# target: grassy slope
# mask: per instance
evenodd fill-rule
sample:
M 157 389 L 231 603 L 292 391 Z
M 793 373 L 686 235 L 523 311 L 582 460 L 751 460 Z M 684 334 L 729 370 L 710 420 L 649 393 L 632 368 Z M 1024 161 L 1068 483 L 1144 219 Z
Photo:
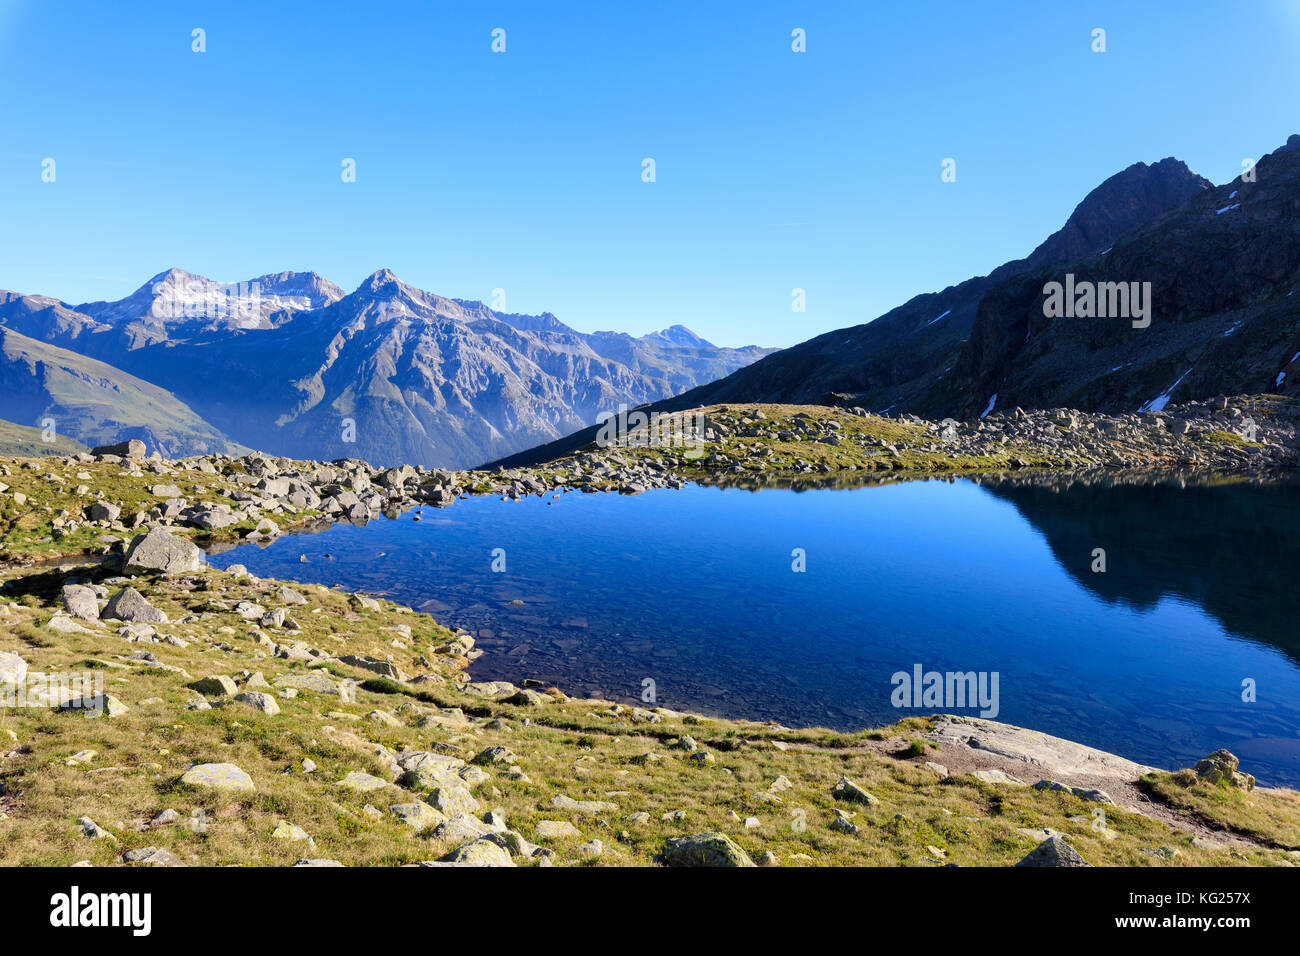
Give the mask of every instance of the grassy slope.
M 58 435 L 53 443 L 44 441 L 42 429 L 20 425 L 0 419 L 0 456 L 28 456 L 32 457 L 65 456 L 89 450 L 82 443 L 62 435 Z
M 44 568 L 9 570 L 0 616 L 0 649 L 23 655 L 33 671 L 102 671 L 107 691 L 131 707 L 123 716 L 97 720 L 35 708 L 0 711 L 0 863 L 116 863 L 127 848 L 165 846 L 190 863 L 284 864 L 306 856 L 382 865 L 436 858 L 452 846 L 403 829 L 386 809 L 417 797 L 396 787 L 360 795 L 337 785 L 347 771 L 381 772 L 372 744 L 425 750 L 436 740 L 468 759 L 490 745 L 504 745 L 517 755 L 521 776 L 496 767 L 474 791 L 484 809 L 500 807 L 511 827 L 533 840 L 537 820 L 571 820 L 582 835 L 549 841 L 560 863 L 583 862 L 576 845 L 595 837 L 607 845 L 598 865 L 649 864 L 668 837 L 713 829 L 728 833 L 755 858 L 770 849 L 782 864 L 1005 865 L 1022 858 L 1038 841 L 1020 829 L 1048 827 L 1063 832 L 1090 863 L 1126 865 L 1209 865 L 1289 863 L 1293 855 L 1272 845 L 1205 849 L 1161 821 L 1107 807 L 1108 835 L 1090 828 L 1092 805 L 1074 796 L 984 783 L 965 774 L 943 779 L 921 766 L 928 750 L 908 747 L 928 722 L 914 717 L 884 731 L 838 734 L 818 729 L 794 730 L 661 712 L 657 724 L 637 720 L 631 708 L 549 694 L 538 708 L 491 702 L 460 689 L 453 677 L 463 661 L 435 651 L 449 633 L 427 616 L 382 600 L 376 612 L 323 587 L 298 586 L 310 604 L 290 610 L 303 629 L 292 635 L 259 628 L 230 610 L 242 598 L 275 607 L 274 585 L 210 570 L 195 581 L 139 578 L 135 584 L 175 622 L 157 627 L 188 645 L 126 643 L 106 624 L 71 635 L 47 627 L 62 575 Z M 204 711 L 186 710 L 191 678 L 259 671 L 270 681 L 308 666 L 267 656 L 266 640 L 298 640 L 333 654 L 367 654 L 390 659 L 409 674 L 431 674 L 445 682 L 414 685 L 371 680 L 352 703 L 304 691 L 271 717 L 234 703 Z M 75 484 L 104 485 L 128 510 L 150 499 L 144 487 L 158 480 L 201 485 L 213 496 L 229 479 L 187 471 L 181 479 L 128 478 L 112 465 L 62 466 L 46 461 L 36 469 L 8 468 L 2 480 L 40 502 L 15 523 L 11 518 L 0 534 L 11 558 L 75 544 L 52 539 L 52 512 L 81 507 Z M 222 796 L 177 784 L 191 761 L 233 762 L 252 775 L 257 792 Z M 832 784 L 844 773 L 876 795 L 880 805 L 856 809 L 857 835 L 832 832 Z M 201 832 L 184 823 L 139 832 L 135 826 L 166 807 L 207 820 Z M 617 803 L 617 809 L 584 814 L 551 806 L 555 795 Z M 1292 798 L 1257 792 L 1249 798 L 1295 824 L 1300 815 Z M 300 826 L 316 841 L 316 849 L 270 836 L 281 820 Z M 84 814 L 114 833 L 115 841 L 86 839 L 76 822 Z M 673 744 L 688 732 L 714 760 L 698 763 Z M 331 663 L 328 671 L 365 680 L 367 672 Z M 67 758 L 85 749 L 97 751 L 90 762 L 70 765 Z M 1164 845 L 1181 851 L 1168 860 L 1145 852 Z M 790 790 L 770 791 L 778 775 L 790 780 Z M 134 656 L 148 650 L 165 669 Z M 318 765 L 311 774 L 302 772 L 303 757 Z M 685 819 L 661 819 L 680 809 Z
M 105 363 L 5 330 L 0 330 L 0 360 L 38 379 L 35 386 L 47 396 L 48 404 L 41 412 L 55 418 L 62 433 L 75 434 L 91 444 L 110 443 L 125 433 L 133 435 L 145 430 L 189 449 L 238 453 L 241 446 L 235 445 L 170 392 Z

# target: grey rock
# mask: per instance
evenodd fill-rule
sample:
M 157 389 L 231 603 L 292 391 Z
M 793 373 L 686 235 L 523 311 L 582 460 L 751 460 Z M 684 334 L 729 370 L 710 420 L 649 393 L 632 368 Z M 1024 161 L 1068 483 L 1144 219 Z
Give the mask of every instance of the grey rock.
M 861 803 L 871 806 L 877 805 L 880 801 L 874 796 L 845 776 L 842 776 L 832 788 L 832 795 L 838 799 Z
M 226 675 L 214 675 L 192 682 L 188 687 L 207 697 L 234 697 L 237 692 L 237 687 L 233 679 Z
M 110 718 L 120 716 L 128 712 L 129 708 L 114 696 L 106 694 L 79 697 L 75 697 L 62 702 L 59 709 L 65 712 L 81 712 L 86 718 L 97 718 L 106 716 Z
M 1015 865 L 1019 867 L 1084 867 L 1091 866 L 1060 836 L 1053 835 L 1044 840 L 1020 861 Z
M 234 699 L 267 715 L 274 716 L 280 714 L 280 708 L 274 697 L 270 694 L 257 691 L 246 691 L 235 695 Z
M 716 832 L 706 832 L 667 840 L 662 856 L 665 865 L 677 867 L 751 867 L 755 865 L 746 852 L 727 835 Z
M 124 442 L 93 447 L 90 453 L 95 456 L 105 456 L 110 455 L 123 458 L 138 459 L 143 459 L 148 451 L 143 441 L 132 439 Z
M 112 522 L 118 520 L 122 511 L 121 507 L 115 503 L 103 501 L 97 501 L 86 507 L 85 512 L 87 519 L 94 522 Z
M 225 790 L 253 792 L 255 787 L 251 777 L 239 767 L 230 763 L 208 763 L 196 765 L 183 773 L 178 782 L 191 786 Z
M 445 815 L 428 804 L 421 801 L 394 804 L 389 807 L 390 813 L 397 817 L 399 821 L 417 833 L 437 826 L 447 821 Z
M 163 528 L 155 528 L 144 534 L 137 535 L 132 541 L 125 555 L 123 566 L 126 573 L 158 572 L 168 576 L 198 572 L 204 568 L 204 558 L 201 550 L 189 540 L 174 535 Z
M 151 605 L 135 588 L 127 587 L 120 591 L 109 600 L 102 613 L 103 619 L 142 623 L 164 623 L 168 621 L 167 614 Z
M 11 684 L 17 685 L 24 682 L 28 667 L 26 662 L 15 653 L 0 651 L 0 685 Z
M 92 588 L 83 585 L 67 584 L 62 587 L 62 599 L 65 607 L 70 615 L 82 620 L 91 622 L 99 620 L 100 610 L 96 593 Z
M 461 846 L 441 858 L 439 862 L 468 866 L 501 867 L 511 867 L 515 865 L 509 853 L 492 841 L 485 839 L 478 839 Z
M 560 839 L 578 837 L 582 835 L 580 830 L 569 821 L 557 820 L 540 820 L 535 827 L 536 836 L 540 839 Z
M 156 866 L 181 867 L 186 865 L 178 856 L 168 850 L 152 847 L 126 851 L 122 858 L 126 863 L 140 863 Z

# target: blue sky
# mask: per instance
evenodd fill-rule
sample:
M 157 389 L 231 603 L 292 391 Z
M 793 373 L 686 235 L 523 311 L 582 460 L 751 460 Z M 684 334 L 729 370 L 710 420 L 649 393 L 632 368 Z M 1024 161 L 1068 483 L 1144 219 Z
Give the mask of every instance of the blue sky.
M 1174 155 L 1219 184 L 1300 129 L 1300 0 L 1223 3 L 722 3 L 191 3 L 123 4 L 0 0 L 0 287 L 76 301 L 121 297 L 173 265 L 229 282 L 284 269 L 315 270 L 349 290 L 380 266 L 441 295 L 487 300 L 501 287 L 508 311 L 552 312 L 578 329 L 643 332 L 680 322 L 721 344 L 789 345 L 822 331 L 865 322 L 921 291 L 935 291 L 1026 253 L 1060 225 L 1087 191 L 1128 164 Z M 791 312 L 791 289 L 806 289 L 807 312 Z M 807 53 L 791 52 L 792 29 L 806 30 Z M 191 52 L 193 28 L 206 30 L 207 53 Z M 1091 31 L 1106 29 L 1107 52 L 1091 52 Z M 957 182 L 941 182 L 941 161 L 956 159 Z M 343 159 L 356 159 L 356 183 L 341 182 Z M 506 53 L 492 53 L 492 29 L 506 30 Z M 643 158 L 655 159 L 657 182 L 642 182 Z M 56 182 L 41 182 L 43 159 L 55 159 Z

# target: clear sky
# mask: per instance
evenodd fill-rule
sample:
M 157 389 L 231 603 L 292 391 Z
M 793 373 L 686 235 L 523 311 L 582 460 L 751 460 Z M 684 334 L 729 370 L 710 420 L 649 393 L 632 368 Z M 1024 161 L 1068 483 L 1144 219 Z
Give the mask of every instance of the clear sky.
M 440 295 L 486 300 L 500 287 L 508 311 L 551 312 L 578 329 L 643 332 L 680 322 L 720 344 L 791 345 L 821 331 L 865 322 L 920 292 L 937 290 L 1025 254 L 1060 225 L 1087 191 L 1128 164 L 1174 155 L 1219 184 L 1300 129 L 1300 0 L 1084 3 L 670 2 L 515 2 L 116 3 L 0 0 L 0 287 L 76 301 L 122 297 L 170 266 L 230 282 L 285 269 L 314 270 L 349 290 L 381 266 Z M 791 311 L 792 289 L 806 289 L 807 312 Z M 793 29 L 806 30 L 806 53 L 791 51 Z M 1106 29 L 1106 53 L 1092 52 L 1094 28 Z M 944 159 L 956 159 L 956 182 L 941 182 Z M 206 53 L 192 52 L 194 28 L 206 30 Z M 492 52 L 493 29 L 505 29 L 506 52 Z M 356 160 L 356 182 L 341 181 L 345 158 Z M 656 182 L 642 182 L 644 158 L 655 159 Z M 54 158 L 55 182 L 41 181 L 45 159 Z

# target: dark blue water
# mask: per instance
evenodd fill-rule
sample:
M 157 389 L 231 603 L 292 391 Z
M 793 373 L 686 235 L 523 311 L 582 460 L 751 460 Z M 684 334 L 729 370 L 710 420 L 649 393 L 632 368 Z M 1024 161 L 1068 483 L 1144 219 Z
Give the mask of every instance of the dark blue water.
M 1265 783 L 1300 785 L 1300 646 L 1294 609 L 1294 570 L 1300 566 L 1300 490 L 1292 484 L 1080 486 L 1066 488 L 932 481 L 844 490 L 805 491 L 692 488 L 627 496 L 576 493 L 510 502 L 481 497 L 399 518 L 281 538 L 268 547 L 242 546 L 212 558 L 214 566 L 242 563 L 255 573 L 381 593 L 472 631 L 486 653 L 471 669 L 477 679 L 542 678 L 572 693 L 636 703 L 649 677 L 662 707 L 852 730 L 938 710 L 975 714 L 978 708 L 946 706 L 895 707 L 891 675 L 915 669 L 998 674 L 998 719 L 1056 734 L 1162 767 L 1186 766 L 1217 747 L 1228 747 Z M 1096 547 L 1106 550 L 1106 572 L 1092 571 Z M 807 570 L 794 571 L 794 549 L 803 549 Z M 504 550 L 505 571 L 491 570 L 497 548 Z M 1253 681 L 1257 700 L 1242 700 L 1246 680 Z

